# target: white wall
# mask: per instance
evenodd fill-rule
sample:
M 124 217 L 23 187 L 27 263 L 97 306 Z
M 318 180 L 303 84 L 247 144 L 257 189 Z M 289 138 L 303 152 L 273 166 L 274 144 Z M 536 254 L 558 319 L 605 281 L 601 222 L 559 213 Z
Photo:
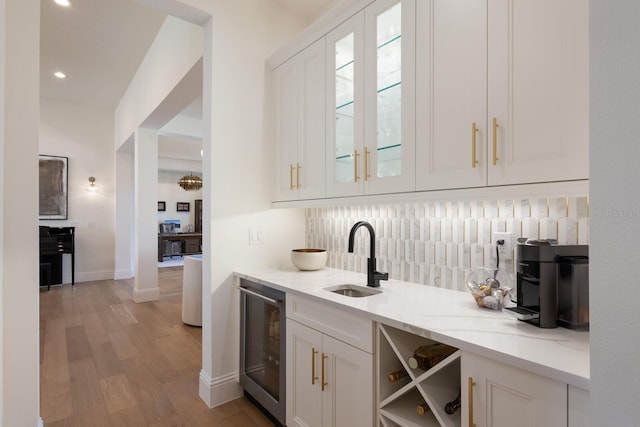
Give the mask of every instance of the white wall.
M 76 263 L 76 282 L 112 279 L 114 275 L 115 255 L 115 237 L 114 210 L 115 200 L 113 134 L 114 124 L 112 111 L 81 106 L 50 99 L 40 99 L 40 137 L 39 150 L 40 154 L 68 157 L 68 180 L 69 198 L 68 220 L 40 221 L 40 224 L 56 227 L 65 226 L 76 226 Z M 90 176 L 96 177 L 97 192 L 85 191 Z M 64 260 L 65 274 L 62 280 L 66 283 L 70 283 L 70 261 Z
M 0 369 L 0 425 L 6 427 L 20 426 L 34 427 L 38 424 L 39 404 L 39 379 L 38 260 L 38 161 L 39 45 L 40 2 L 36 0 L 0 0 Z
M 590 272 L 591 370 L 591 426 L 640 426 L 640 415 L 637 404 L 640 387 L 640 330 L 638 326 L 640 294 L 637 269 L 640 264 L 640 203 L 638 195 L 638 186 L 640 182 L 640 134 L 637 127 L 640 122 L 640 15 L 640 3 L 635 0 L 619 0 L 614 2 L 602 0 L 590 0 L 590 90 L 591 126 L 590 132 L 591 216 Z
M 165 171 L 161 170 L 158 174 L 158 200 L 166 202 L 166 212 L 158 212 L 158 223 L 162 223 L 166 219 L 177 219 L 181 221 L 181 232 L 187 232 L 187 224 L 191 224 L 195 229 L 195 221 L 194 217 L 195 209 L 195 199 L 202 199 L 202 190 L 194 191 L 186 191 L 177 184 L 178 180 L 190 172 Z M 190 208 L 189 212 L 176 212 L 176 206 L 177 202 L 186 202 L 190 203 Z M 199 176 L 202 174 L 193 173 Z
M 211 239 L 205 239 L 203 271 L 205 287 L 210 286 L 210 296 L 203 305 L 203 369 L 201 374 L 200 395 L 210 405 L 216 405 L 237 396 L 238 389 L 235 383 L 238 369 L 238 302 L 232 273 L 235 268 L 246 266 L 280 265 L 289 262 L 290 249 L 304 245 L 304 212 L 300 210 L 269 210 L 274 186 L 274 146 L 271 134 L 270 100 L 266 98 L 268 76 L 265 72 L 265 58 L 302 28 L 302 24 L 273 3 L 262 0 L 243 0 L 234 2 L 218 1 L 211 5 L 213 20 L 205 28 L 205 46 L 212 46 L 211 56 L 205 55 L 204 76 L 214 76 L 210 82 L 205 79 L 204 96 L 204 174 L 211 184 L 205 188 L 205 238 L 208 232 Z M 264 230 L 265 244 L 261 246 L 248 246 L 248 235 L 250 226 Z

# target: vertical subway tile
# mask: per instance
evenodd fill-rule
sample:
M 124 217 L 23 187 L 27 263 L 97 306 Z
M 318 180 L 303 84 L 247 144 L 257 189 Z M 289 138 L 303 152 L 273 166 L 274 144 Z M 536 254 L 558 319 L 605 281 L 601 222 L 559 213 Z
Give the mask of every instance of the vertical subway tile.
M 430 265 L 429 268 L 429 284 L 432 286 L 440 287 L 441 283 L 440 274 L 440 267 L 436 265 Z
M 476 268 L 483 267 L 484 261 L 484 249 L 482 244 L 474 243 L 470 245 L 471 264 L 471 268 Z
M 458 265 L 458 254 L 457 247 L 458 249 L 458 244 L 454 242 L 448 242 L 447 241 L 445 250 L 446 254 L 446 265 L 450 267 L 454 267 Z
M 452 279 L 451 268 L 447 266 L 441 266 L 440 269 L 440 287 L 447 289 L 451 289 L 453 288 Z
M 435 264 L 435 242 L 430 240 L 425 243 L 425 262 L 428 264 Z
M 440 240 L 447 242 L 452 240 L 452 222 L 451 218 L 446 217 L 440 219 Z
M 429 233 L 430 227 L 429 219 L 427 218 L 420 218 L 420 240 L 425 241 L 429 241 L 430 237 Z
M 436 215 L 435 207 L 434 203 L 426 203 L 425 206 L 425 217 L 432 217 Z
M 558 221 L 558 244 L 564 244 L 575 245 L 578 241 L 578 225 L 577 221 L 573 218 L 560 218 Z
M 522 232 L 521 221 L 518 217 L 512 217 L 507 219 L 506 224 L 506 231 L 513 234 L 512 235 L 514 240 L 522 236 Z
M 411 229 L 412 219 L 408 218 L 400 218 L 398 219 L 399 223 L 399 227 L 400 229 L 399 238 L 402 239 L 410 239 L 411 237 Z
M 445 265 L 446 263 L 446 246 L 445 242 L 441 241 L 437 241 L 439 242 L 435 242 L 435 264 L 440 265 Z
M 414 262 L 415 260 L 415 246 L 414 241 L 410 240 L 405 240 L 400 242 L 404 245 L 404 255 L 403 259 L 406 261 L 410 262 Z
M 585 218 L 589 216 L 588 197 L 574 197 L 568 199 L 568 216 L 573 219 L 578 220 Z
M 419 265 L 420 277 L 419 282 L 423 284 L 429 284 L 429 273 L 430 265 L 427 263 L 422 263 Z
M 456 218 L 458 215 L 458 206 L 457 202 L 447 202 L 446 205 L 447 217 L 450 218 Z
M 470 216 L 473 218 L 480 218 L 484 216 L 484 209 L 483 202 L 481 201 L 472 201 L 474 202 L 470 202 Z
M 415 241 L 414 244 L 414 256 L 415 262 L 419 264 L 425 262 L 425 242 L 421 241 Z
M 434 215 L 439 218 L 442 218 L 447 216 L 446 211 L 447 211 L 446 207 L 446 203 L 442 202 L 436 202 L 435 205 L 435 211 Z
M 464 219 L 457 217 L 452 219 L 452 223 L 451 228 L 452 229 L 451 240 L 456 243 L 460 243 L 464 242 L 464 237 L 465 233 L 464 232 L 465 224 Z
M 569 216 L 568 215 L 568 210 L 567 197 L 563 198 L 549 198 L 549 202 L 548 206 L 549 208 L 549 212 L 548 217 L 557 219 Z
M 514 216 L 522 220 L 522 219 L 527 218 L 531 216 L 531 212 L 530 201 L 529 199 L 519 199 L 514 201 Z
M 538 198 L 536 199 L 531 199 L 531 217 L 539 220 L 539 219 L 543 218 L 548 217 L 548 199 L 544 198 Z
M 471 268 L 471 257 L 470 244 L 466 243 L 459 243 L 458 246 L 458 266 L 461 268 Z
M 495 200 L 486 200 L 488 201 L 484 201 L 484 217 L 490 220 L 498 216 L 498 202 Z
M 506 219 L 501 217 L 499 218 L 493 218 L 491 221 L 491 232 L 502 232 L 506 231 Z M 493 243 L 495 242 L 490 242 Z
M 452 289 L 460 291 L 466 291 L 466 284 L 465 280 L 464 269 L 457 267 L 451 269 L 452 281 Z
M 480 218 L 477 220 L 478 230 L 478 235 L 477 242 L 482 244 L 491 243 L 491 222 L 486 218 Z
M 420 232 L 421 229 L 420 224 L 420 220 L 416 218 L 411 218 L 410 221 L 410 234 L 409 239 L 415 241 L 420 240 L 421 237 Z
M 387 239 L 387 258 L 391 260 L 393 260 L 397 259 L 396 254 L 396 240 L 394 239 Z
M 405 241 L 403 240 L 396 240 L 396 242 L 395 257 L 392 259 L 400 261 L 404 260 L 406 256 L 405 251 Z
M 462 218 L 463 219 L 468 217 L 471 216 L 471 207 L 470 202 L 464 201 L 460 201 L 462 202 L 458 202 L 458 218 Z
M 471 218 L 465 218 L 464 223 L 465 230 L 464 233 L 465 243 L 472 244 L 478 242 L 478 237 L 477 219 L 469 217 Z
M 513 216 L 514 214 L 514 201 L 512 200 L 500 200 L 498 203 L 498 214 L 500 218 L 506 219 Z
M 430 240 L 435 241 L 441 240 L 441 237 L 440 218 L 433 217 L 429 219 L 429 236 Z
M 539 237 L 538 230 L 538 220 L 535 218 L 525 218 L 522 222 L 522 237 L 531 238 L 537 239 Z
M 487 268 L 495 268 L 497 263 L 496 250 L 496 246 L 492 244 L 485 244 L 483 247 L 483 252 L 484 262 L 483 266 Z
M 539 224 L 539 238 L 544 239 L 557 239 L 558 235 L 557 231 L 558 231 L 556 219 L 548 217 L 549 218 L 544 218 L 540 219 Z
M 376 218 L 374 224 L 377 236 L 382 238 L 386 238 L 384 223 L 385 223 L 385 220 L 381 218 Z
M 578 244 L 584 245 L 589 244 L 589 218 L 581 218 L 578 222 Z

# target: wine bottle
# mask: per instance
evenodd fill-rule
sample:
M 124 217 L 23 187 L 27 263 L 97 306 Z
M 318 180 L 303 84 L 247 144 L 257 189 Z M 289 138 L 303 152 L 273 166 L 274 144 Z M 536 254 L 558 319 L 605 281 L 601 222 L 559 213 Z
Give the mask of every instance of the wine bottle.
M 396 371 L 389 374 L 388 375 L 388 379 L 390 382 L 394 382 L 408 375 L 408 373 L 403 369 Z
M 430 410 L 429 406 L 425 403 L 421 403 L 423 404 L 418 405 L 416 409 L 418 414 L 420 415 L 424 415 L 426 413 L 430 411 Z
M 434 343 L 424 346 L 422 346 L 415 350 L 414 355 L 408 359 L 409 366 L 413 369 L 419 368 L 423 370 L 427 370 L 434 366 L 456 351 L 456 349 L 447 345 L 440 343 Z
M 444 409 L 447 414 L 452 415 L 461 407 L 461 393 L 459 393 L 456 399 L 447 403 L 446 404 Z

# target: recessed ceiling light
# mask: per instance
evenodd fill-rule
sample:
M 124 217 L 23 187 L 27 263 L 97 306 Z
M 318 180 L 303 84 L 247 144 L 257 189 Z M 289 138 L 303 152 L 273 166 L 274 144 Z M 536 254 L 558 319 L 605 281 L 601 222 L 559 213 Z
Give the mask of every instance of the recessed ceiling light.
M 60 79 L 65 79 L 67 77 L 66 74 L 60 71 L 58 71 L 54 73 L 54 76 Z
M 62 6 L 67 7 L 71 5 L 70 1 L 68 0 L 54 0 L 57 4 Z

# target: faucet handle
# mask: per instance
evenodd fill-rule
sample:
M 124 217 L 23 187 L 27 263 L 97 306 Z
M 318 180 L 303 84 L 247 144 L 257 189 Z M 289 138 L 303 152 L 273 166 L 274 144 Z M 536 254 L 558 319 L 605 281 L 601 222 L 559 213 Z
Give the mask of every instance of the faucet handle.
M 374 271 L 373 274 L 373 278 L 377 286 L 379 286 L 379 281 L 382 280 L 388 280 L 389 276 L 389 275 L 387 272 L 383 273 L 376 271 Z

